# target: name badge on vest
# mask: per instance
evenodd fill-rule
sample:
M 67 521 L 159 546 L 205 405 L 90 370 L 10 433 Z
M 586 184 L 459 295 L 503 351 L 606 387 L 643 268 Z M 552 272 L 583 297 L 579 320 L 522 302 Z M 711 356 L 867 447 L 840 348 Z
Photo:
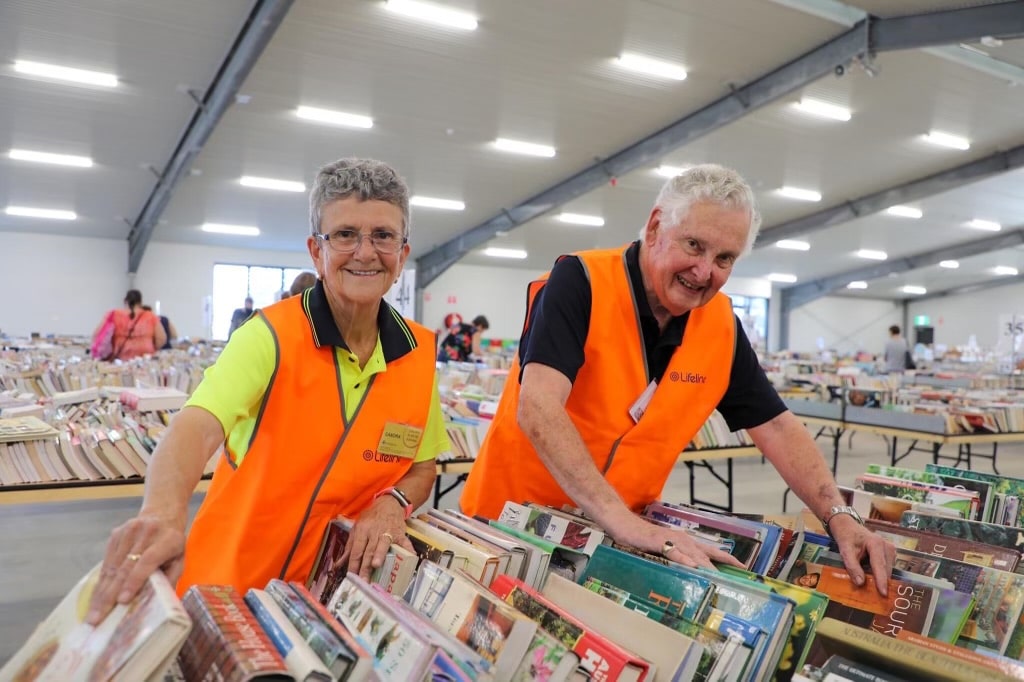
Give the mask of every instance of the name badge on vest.
M 393 422 L 386 422 L 377 450 L 379 454 L 396 456 L 411 459 L 415 457 L 422 438 L 423 429 L 410 425 Z
M 629 409 L 629 413 L 635 424 L 638 423 L 650 402 L 657 387 L 657 381 L 652 381 L 645 389 L 634 403 Z

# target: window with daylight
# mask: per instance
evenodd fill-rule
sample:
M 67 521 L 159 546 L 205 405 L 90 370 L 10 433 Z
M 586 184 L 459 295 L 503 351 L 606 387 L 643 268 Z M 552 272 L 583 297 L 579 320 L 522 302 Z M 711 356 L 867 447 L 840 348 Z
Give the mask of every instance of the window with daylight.
M 224 264 L 215 264 L 213 270 L 212 323 L 212 338 L 219 340 L 227 340 L 232 314 L 235 309 L 243 307 L 245 298 L 252 297 L 254 308 L 258 309 L 276 302 L 281 292 L 288 290 L 296 276 L 305 270 L 301 268 L 289 268 Z
M 753 348 L 758 351 L 764 351 L 766 347 L 767 335 L 768 305 L 768 298 L 734 295 L 731 297 L 733 310 L 740 320 Z

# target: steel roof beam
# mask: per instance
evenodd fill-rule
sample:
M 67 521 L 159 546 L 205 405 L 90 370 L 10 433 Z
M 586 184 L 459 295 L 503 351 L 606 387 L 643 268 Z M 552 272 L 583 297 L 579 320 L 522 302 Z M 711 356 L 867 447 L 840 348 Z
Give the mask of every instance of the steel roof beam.
M 293 4 L 293 0 L 256 0 L 255 5 L 208 89 L 200 102 L 138 217 L 133 221 L 129 235 L 129 273 L 133 274 L 137 272 L 151 236 L 178 183 L 187 171 L 228 108 L 233 102 L 241 86 Z

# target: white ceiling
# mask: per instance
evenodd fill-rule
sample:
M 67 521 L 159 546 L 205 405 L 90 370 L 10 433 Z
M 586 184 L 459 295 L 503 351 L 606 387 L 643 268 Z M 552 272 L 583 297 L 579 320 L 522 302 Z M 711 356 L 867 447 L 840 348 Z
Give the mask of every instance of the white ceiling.
M 153 240 L 302 251 L 308 228 L 306 196 L 241 188 L 242 174 L 311 182 L 317 167 L 343 155 L 386 159 L 406 177 L 414 193 L 465 201 L 465 212 L 413 208 L 413 258 L 687 115 L 847 30 L 845 26 L 767 0 L 724 0 L 686 3 L 669 0 L 446 0 L 480 17 L 476 32 L 429 28 L 384 10 L 381 0 L 297 0 L 241 88 L 243 99 L 229 108 L 177 189 L 154 233 Z M 252 7 L 252 0 L 135 0 L 8 0 L 0 6 L 0 208 L 9 204 L 73 209 L 80 218 L 70 223 L 0 216 L 0 246 L 6 231 L 125 238 L 196 108 L 187 90 L 200 94 L 209 86 Z M 737 167 L 756 189 L 767 227 L 1024 144 L 1024 88 L 923 51 L 881 54 L 872 64 L 873 76 L 856 66 L 840 78 L 829 76 L 667 155 L 661 163 L 681 165 L 713 161 Z M 925 212 L 920 221 L 875 214 L 806 235 L 811 252 L 759 249 L 737 265 L 736 276 L 794 273 L 801 282 L 867 265 L 851 253 L 858 248 L 884 249 L 894 258 L 991 235 L 962 226 L 974 216 L 999 221 L 1006 230 L 1024 226 L 1024 171 L 1013 171 L 911 204 Z M 546 215 L 493 240 L 492 245 L 527 248 L 526 261 L 499 261 L 471 252 L 463 262 L 545 270 L 559 253 L 629 241 L 643 224 L 661 182 L 650 166 L 616 179 L 558 209 L 604 216 L 604 228 L 572 227 Z M 926 269 L 874 282 L 860 296 L 903 297 L 898 286 L 919 283 L 933 290 L 989 279 L 987 269 L 999 263 L 1024 268 L 1024 250 L 963 259 L 959 271 Z M 60 85 L 14 73 L 16 58 L 117 73 L 123 84 L 114 89 Z M 690 74 L 683 82 L 637 77 L 617 68 L 611 60 L 625 50 L 683 64 Z M 33 165 L 7 159 L 6 150 L 15 147 L 93 156 L 97 165 L 89 170 Z M 313 124 L 295 118 L 300 103 L 374 117 L 371 131 Z M 889 0 L 852 3 L 862 10 L 892 16 L 988 3 Z M 804 94 L 851 108 L 854 117 L 848 124 L 809 118 L 790 106 Z M 558 155 L 549 159 L 506 155 L 489 147 L 497 136 L 555 145 Z M 932 127 L 971 138 L 968 152 L 931 147 L 919 139 Z M 263 233 L 256 239 L 201 233 L 203 221 L 258 225 Z M 1005 63 L 1024 68 L 1024 39 L 996 45 L 972 44 Z M 819 204 L 784 199 L 773 191 L 784 184 L 814 189 L 824 196 Z

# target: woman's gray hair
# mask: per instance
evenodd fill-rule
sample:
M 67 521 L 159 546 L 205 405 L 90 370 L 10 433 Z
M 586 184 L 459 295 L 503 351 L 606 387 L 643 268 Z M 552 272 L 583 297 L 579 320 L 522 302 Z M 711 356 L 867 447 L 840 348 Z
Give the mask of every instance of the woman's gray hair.
M 748 210 L 752 218 L 743 254 L 749 253 L 755 241 L 761 225 L 761 219 L 751 187 L 737 171 L 717 164 L 702 164 L 685 170 L 665 183 L 659 193 L 654 205 L 662 210 L 662 223 L 671 226 L 677 226 L 684 220 L 690 208 L 694 203 L 705 201 L 731 208 Z M 646 233 L 646 225 L 641 230 L 641 238 Z
M 323 207 L 333 201 L 356 196 L 362 201 L 375 200 L 387 202 L 399 208 L 403 217 L 403 235 L 408 237 L 410 230 L 409 190 L 405 182 L 392 167 L 381 161 L 370 159 L 344 158 L 324 166 L 318 172 L 310 196 L 310 218 L 312 235 L 319 232 Z

